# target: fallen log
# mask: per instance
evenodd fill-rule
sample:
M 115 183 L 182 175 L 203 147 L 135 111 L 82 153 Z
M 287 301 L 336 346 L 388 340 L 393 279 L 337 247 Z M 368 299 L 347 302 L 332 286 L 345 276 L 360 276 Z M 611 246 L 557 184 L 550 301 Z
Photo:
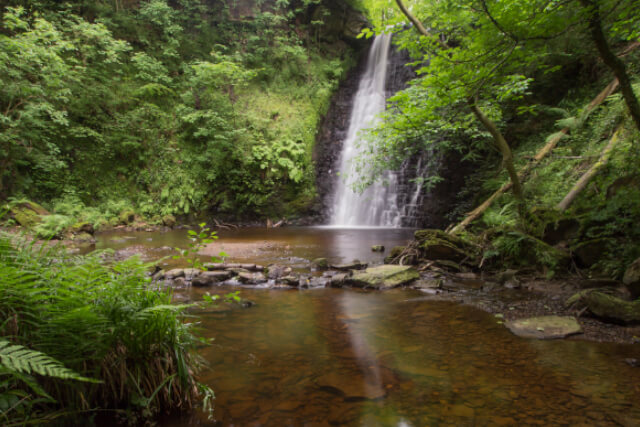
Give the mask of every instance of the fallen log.
M 508 181 L 480 205 L 466 215 L 462 221 L 456 225 L 447 229 L 447 233 L 455 234 L 462 231 L 472 222 L 482 215 L 492 204 L 496 199 L 511 188 L 512 183 Z M 561 139 L 569 133 L 570 127 L 566 127 L 554 134 L 544 146 L 518 174 L 519 179 L 522 181 L 531 170 L 557 146 Z M 616 78 L 611 83 L 592 100 L 587 106 L 583 114 L 588 114 L 592 111 L 617 89 L 619 84 Z
M 562 212 L 568 209 L 577 196 L 582 192 L 590 180 L 608 163 L 612 150 L 618 141 L 623 126 L 619 126 L 609 141 L 609 142 L 602 152 L 599 159 L 591 167 L 586 173 L 585 172 L 560 203 L 556 206 L 556 209 Z

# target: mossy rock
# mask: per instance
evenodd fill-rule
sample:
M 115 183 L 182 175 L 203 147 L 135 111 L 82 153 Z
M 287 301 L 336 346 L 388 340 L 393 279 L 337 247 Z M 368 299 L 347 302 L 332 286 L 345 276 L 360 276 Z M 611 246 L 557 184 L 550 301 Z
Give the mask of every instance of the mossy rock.
M 389 265 L 382 265 L 369 268 L 361 272 L 356 272 L 350 277 L 346 279 L 346 283 L 356 287 L 382 289 L 387 289 L 411 283 L 420 277 L 418 272 L 413 268 L 409 266 Z
M 41 216 L 50 215 L 50 212 L 40 205 L 34 202 L 30 201 L 20 203 L 16 206 L 26 209 L 28 209 L 36 213 Z
M 177 221 L 176 220 L 175 216 L 171 215 L 166 215 L 162 217 L 162 224 L 168 227 L 172 227 L 171 228 L 175 226 Z
M 32 227 L 42 221 L 42 216 L 50 215 L 50 213 L 39 204 L 29 201 L 27 201 L 18 203 L 9 209 L 10 217 L 20 225 L 28 228 Z
M 405 246 L 395 246 L 390 250 L 389 255 L 384 258 L 384 262 L 387 264 L 398 263 L 400 257 L 407 247 Z M 415 264 L 417 261 L 415 256 L 410 256 L 403 259 L 403 265 Z
M 435 229 L 417 230 L 414 235 L 419 244 L 420 251 L 423 258 L 430 260 L 448 260 L 460 263 L 463 261 L 473 261 L 476 257 L 475 248 L 457 236 L 446 233 L 444 231 Z
M 70 227 L 70 231 L 75 234 L 85 233 L 90 235 L 94 235 L 95 231 L 94 227 L 91 223 L 87 222 L 78 222 L 76 223 Z
M 86 232 L 80 232 L 76 234 L 74 234 L 69 238 L 75 242 L 82 243 L 95 243 L 95 238 L 90 234 Z
M 11 217 L 20 225 L 24 227 L 29 228 L 39 224 L 42 220 L 41 216 L 35 212 L 31 210 L 22 208 L 13 208 L 11 211 Z
M 119 223 L 125 225 L 127 225 L 135 221 L 135 212 L 131 210 L 124 210 L 126 211 L 122 211 L 119 215 Z
M 505 325 L 513 333 L 518 336 L 526 338 L 545 339 L 558 339 L 583 332 L 580 325 L 574 317 L 564 316 L 543 316 L 509 321 Z

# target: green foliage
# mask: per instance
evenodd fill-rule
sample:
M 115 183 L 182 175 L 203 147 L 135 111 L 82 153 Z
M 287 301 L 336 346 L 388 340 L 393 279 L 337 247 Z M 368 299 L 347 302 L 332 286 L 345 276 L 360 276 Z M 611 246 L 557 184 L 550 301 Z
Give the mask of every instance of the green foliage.
M 84 257 L 72 257 L 63 249 L 0 235 L 0 318 L 0 334 L 4 337 L 0 352 L 3 380 L 0 384 L 0 396 L 18 397 L 12 410 L 2 412 L 3 423 L 28 422 L 65 415 L 102 408 L 123 411 L 149 416 L 162 409 L 188 408 L 196 403 L 198 395 L 211 398 L 212 391 L 196 383 L 194 376 L 201 364 L 194 350 L 203 342 L 194 332 L 194 323 L 185 323 L 187 305 L 171 305 L 171 291 L 152 288 L 146 273 L 149 266 L 132 259 L 108 266 L 103 264 L 100 254 Z M 68 381 L 64 378 L 81 380 L 88 378 L 97 380 L 89 382 Z M 10 340 L 11 346 L 3 345 Z
M 58 204 L 70 198 L 97 212 L 84 213 L 92 223 L 107 223 L 117 214 L 107 205 L 123 201 L 144 216 L 188 214 L 207 209 L 226 214 L 275 214 L 306 209 L 297 195 L 314 193 L 314 177 L 311 157 L 317 125 L 340 78 L 354 59 L 347 48 L 304 37 L 315 25 L 301 23 L 300 18 L 319 1 L 280 2 L 278 9 L 257 13 L 252 21 L 228 21 L 228 6 L 199 0 L 179 1 L 156 0 L 124 5 L 119 2 L 85 2 L 77 4 L 30 2 L 30 6 L 3 9 L 0 64 L 0 197 L 17 194 Z
M 198 269 L 203 269 L 203 264 L 198 255 L 201 250 L 205 248 L 207 244 L 213 243 L 218 237 L 215 231 L 211 231 L 209 227 L 206 226 L 206 222 L 199 224 L 199 231 L 191 230 L 187 232 L 190 242 L 186 249 L 174 248 L 180 254 L 173 256 L 173 259 L 183 259 L 189 264 L 191 268 Z M 222 262 L 228 255 L 223 252 L 219 252 L 219 258 L 213 256 L 210 258 L 210 262 Z

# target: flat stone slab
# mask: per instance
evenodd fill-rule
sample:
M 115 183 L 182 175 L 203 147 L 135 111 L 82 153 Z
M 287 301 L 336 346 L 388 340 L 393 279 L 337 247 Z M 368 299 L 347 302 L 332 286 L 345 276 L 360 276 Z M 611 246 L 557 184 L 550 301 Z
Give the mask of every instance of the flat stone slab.
M 558 339 L 583 332 L 576 318 L 568 316 L 542 316 L 515 320 L 504 323 L 515 335 L 526 338 L 545 339 Z
M 353 286 L 366 288 L 387 289 L 407 284 L 420 278 L 419 274 L 416 270 L 409 266 L 391 265 L 381 265 L 369 268 L 361 272 L 355 272 L 351 277 L 347 279 L 347 283 Z

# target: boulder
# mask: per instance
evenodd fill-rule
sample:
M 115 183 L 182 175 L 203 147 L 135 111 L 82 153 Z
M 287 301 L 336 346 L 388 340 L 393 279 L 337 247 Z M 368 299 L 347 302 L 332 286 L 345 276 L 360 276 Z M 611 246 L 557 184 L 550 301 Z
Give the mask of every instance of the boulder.
M 175 216 L 171 215 L 166 215 L 162 217 L 162 223 L 164 226 L 172 228 L 173 227 L 176 225 L 176 220 Z
M 295 276 L 290 275 L 288 276 L 280 277 L 277 279 L 277 283 L 283 285 L 295 287 L 299 286 L 300 279 L 299 278 Z
M 460 263 L 464 260 L 475 259 L 475 251 L 473 247 L 458 237 L 444 232 L 444 231 L 435 229 L 417 230 L 414 235 L 419 244 L 420 253 L 422 257 L 431 260 L 448 260 Z
M 375 252 L 384 252 L 385 248 L 383 245 L 373 245 L 371 248 L 372 251 Z
M 382 289 L 387 289 L 407 284 L 420 278 L 419 274 L 416 270 L 409 266 L 389 265 L 375 266 L 377 267 L 368 268 L 362 272 L 356 272 L 351 277 L 346 280 L 346 283 L 356 287 Z
M 171 270 L 170 270 L 165 273 L 165 278 L 168 279 L 174 279 L 180 277 L 184 277 L 184 269 L 173 269 Z
M 9 213 L 10 217 L 21 226 L 26 227 L 31 227 L 41 222 L 42 221 L 41 216 L 46 216 L 51 214 L 48 211 L 38 204 L 30 201 L 25 201 L 17 204 L 10 208 Z
M 252 285 L 263 283 L 267 281 L 266 277 L 262 273 L 258 272 L 250 273 L 252 272 L 240 272 L 237 277 L 237 279 L 240 283 Z
M 197 276 L 193 278 L 192 283 L 193 286 L 210 286 L 219 283 L 223 282 L 231 278 L 232 274 L 226 271 L 206 271 L 201 273 Z
M 330 282 L 330 286 L 332 287 L 339 288 L 343 286 L 350 275 L 349 273 L 339 273 L 332 276 L 331 275 Z
M 603 238 L 599 238 L 581 242 L 570 249 L 577 259 L 579 266 L 584 267 L 590 267 L 600 260 L 602 256 L 607 250 L 608 245 L 611 243 L 611 239 Z
M 633 299 L 640 298 L 640 258 L 638 258 L 627 268 L 623 277 L 623 282 L 629 291 Z
M 186 280 L 183 278 L 185 277 L 178 277 L 172 280 L 172 285 L 175 287 L 185 287 L 186 285 Z
M 85 232 L 79 232 L 81 233 L 73 234 L 70 236 L 68 236 L 70 240 L 80 243 L 93 243 L 97 242 L 93 235 Z
M 201 274 L 201 270 L 194 268 L 187 268 L 183 270 L 185 278 L 188 279 L 192 279 L 196 277 Z
M 127 225 L 133 223 L 135 219 L 135 212 L 131 210 L 123 210 L 119 215 L 119 220 L 120 224 Z
M 71 227 L 70 231 L 75 234 L 85 233 L 89 234 L 93 236 L 95 232 L 94 226 L 90 223 L 86 222 L 78 222 Z
M 515 320 L 504 323 L 515 335 L 526 338 L 545 339 L 558 339 L 583 332 L 576 318 L 568 316 L 542 316 Z
M 290 267 L 278 265 L 269 265 L 268 268 L 267 277 L 270 279 L 277 279 L 281 277 L 287 276 L 291 274 L 292 270 Z
M 165 272 L 163 269 L 159 269 L 151 275 L 151 277 L 153 281 L 162 280 L 165 278 Z
M 308 280 L 307 280 L 303 287 L 313 288 L 324 287 L 328 287 L 331 283 L 331 278 L 323 277 L 312 277 Z

